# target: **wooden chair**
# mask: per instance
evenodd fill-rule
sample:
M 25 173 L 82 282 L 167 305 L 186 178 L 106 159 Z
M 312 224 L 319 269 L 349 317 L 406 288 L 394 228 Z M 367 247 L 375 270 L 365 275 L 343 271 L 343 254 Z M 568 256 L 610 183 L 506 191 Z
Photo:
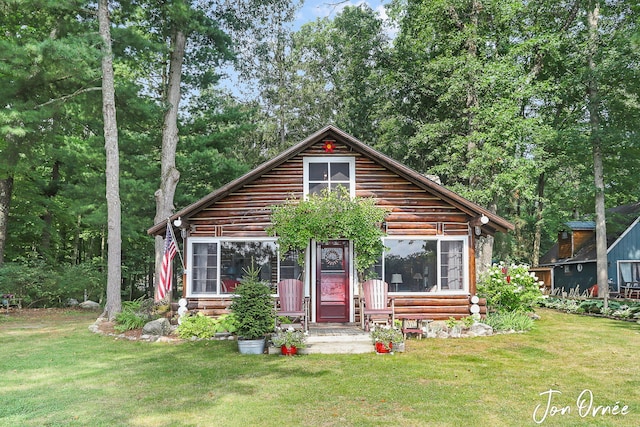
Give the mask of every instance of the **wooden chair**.
M 388 296 L 388 283 L 379 279 L 368 280 L 362 283 L 363 295 L 361 299 L 361 316 L 363 324 L 363 328 L 368 331 L 371 323 L 382 320 L 388 324 L 393 325 L 395 317 L 394 304 L 394 299 Z
M 302 281 L 295 279 L 284 279 L 277 284 L 278 296 L 276 303 L 277 316 L 293 318 L 299 318 L 302 325 L 303 325 L 304 331 L 308 331 L 308 300 L 304 295 L 304 286 Z M 278 322 L 276 317 L 276 327 Z

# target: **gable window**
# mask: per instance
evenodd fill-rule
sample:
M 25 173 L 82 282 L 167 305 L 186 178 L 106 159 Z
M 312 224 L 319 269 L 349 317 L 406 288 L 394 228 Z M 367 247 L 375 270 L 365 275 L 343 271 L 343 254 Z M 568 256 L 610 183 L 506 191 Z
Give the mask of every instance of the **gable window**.
M 326 189 L 332 191 L 339 187 L 343 187 L 347 189 L 353 198 L 355 195 L 355 157 L 324 157 L 306 157 L 304 160 L 304 192 L 305 196 L 312 194 L 319 194 Z
M 301 274 L 301 270 L 297 262 L 297 256 L 287 256 L 283 262 L 279 260 L 275 240 L 233 240 L 202 238 L 192 238 L 189 240 L 191 259 L 190 268 L 188 272 L 188 295 L 208 295 L 233 294 L 237 286 L 241 283 L 245 270 L 252 267 L 259 268 L 259 279 L 269 283 L 275 283 L 282 278 L 298 278 Z
M 424 239 L 425 238 L 403 239 L 385 238 L 384 244 L 387 249 L 379 263 L 375 268 L 378 277 L 383 277 L 388 284 L 390 292 L 410 293 L 431 292 L 460 292 L 468 289 L 468 281 L 465 266 L 466 240 Z

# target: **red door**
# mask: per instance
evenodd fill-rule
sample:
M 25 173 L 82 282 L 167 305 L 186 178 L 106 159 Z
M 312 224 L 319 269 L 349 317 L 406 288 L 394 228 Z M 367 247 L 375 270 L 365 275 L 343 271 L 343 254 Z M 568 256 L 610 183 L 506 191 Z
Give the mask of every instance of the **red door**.
M 349 322 L 349 250 L 348 241 L 339 240 L 317 244 L 316 297 L 316 322 Z

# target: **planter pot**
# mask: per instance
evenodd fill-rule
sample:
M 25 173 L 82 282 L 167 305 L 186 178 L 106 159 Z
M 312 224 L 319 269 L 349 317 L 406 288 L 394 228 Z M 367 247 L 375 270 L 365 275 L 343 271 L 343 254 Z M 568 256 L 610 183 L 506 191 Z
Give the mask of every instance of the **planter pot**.
M 388 348 L 386 348 L 384 344 L 380 342 L 375 342 L 375 348 L 377 353 L 390 353 L 392 348 L 393 348 L 393 344 L 391 343 L 388 344 Z
M 297 350 L 296 346 L 294 346 L 288 347 L 284 345 L 282 346 L 281 347 L 281 355 L 292 356 L 296 354 L 297 354 Z
M 258 340 L 250 340 L 238 339 L 238 349 L 241 354 L 263 354 L 264 350 L 265 343 L 265 339 L 263 338 Z

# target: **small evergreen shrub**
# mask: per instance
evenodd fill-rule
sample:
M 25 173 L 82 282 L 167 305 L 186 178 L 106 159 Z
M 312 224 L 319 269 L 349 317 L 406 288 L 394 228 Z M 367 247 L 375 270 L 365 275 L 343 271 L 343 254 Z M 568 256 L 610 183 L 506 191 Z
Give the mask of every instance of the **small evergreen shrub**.
M 540 287 L 540 283 L 537 279 L 534 274 L 528 272 L 528 266 L 524 265 L 515 265 L 507 266 L 503 263 L 490 267 L 482 276 L 478 284 L 478 295 L 487 299 L 487 306 L 491 311 L 504 312 L 510 312 L 514 311 L 523 312 L 532 312 L 542 297 L 542 293 Z
M 237 334 L 241 337 L 248 340 L 260 339 L 273 330 L 275 325 L 275 309 L 269 285 L 259 280 L 259 269 L 252 266 L 245 270 L 242 282 L 235 290 L 236 295 L 233 300 L 230 309 L 235 316 L 236 322 Z

